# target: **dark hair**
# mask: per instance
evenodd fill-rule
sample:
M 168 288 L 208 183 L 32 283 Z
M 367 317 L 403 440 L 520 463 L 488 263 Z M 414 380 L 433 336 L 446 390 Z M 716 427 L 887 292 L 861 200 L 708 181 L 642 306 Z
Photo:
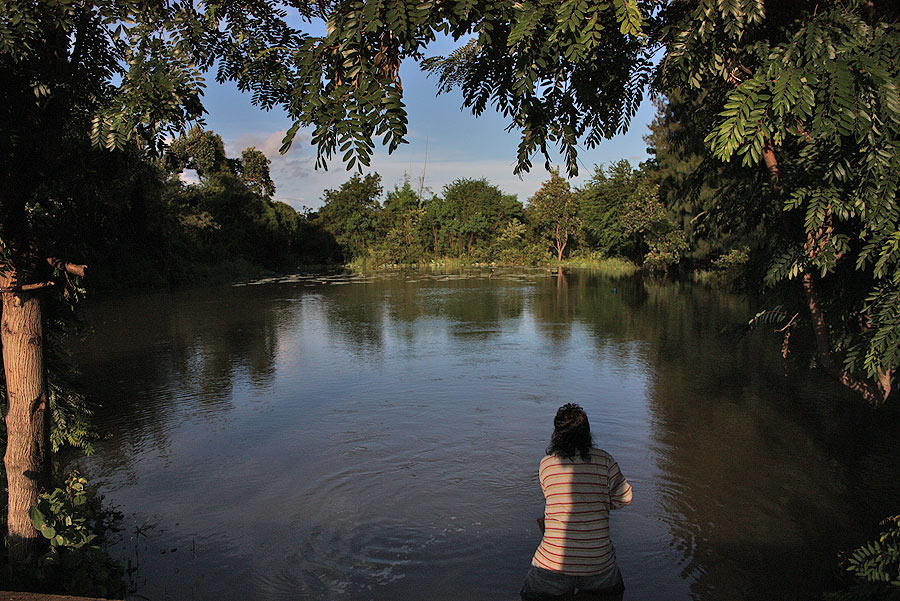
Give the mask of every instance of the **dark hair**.
M 545 452 L 549 455 L 555 455 L 563 458 L 572 459 L 578 454 L 585 461 L 589 460 L 592 438 L 588 418 L 582 407 L 573 403 L 569 403 L 559 408 L 554 419 L 554 429 L 549 446 Z

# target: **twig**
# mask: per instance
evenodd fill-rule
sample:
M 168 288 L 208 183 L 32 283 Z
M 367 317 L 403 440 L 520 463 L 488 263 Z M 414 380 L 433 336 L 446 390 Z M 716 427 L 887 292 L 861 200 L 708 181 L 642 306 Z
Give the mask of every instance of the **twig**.
M 789 328 L 797 317 L 799 316 L 799 312 L 794 315 L 788 323 L 783 327 L 779 329 L 773 330 L 776 332 L 783 332 Z

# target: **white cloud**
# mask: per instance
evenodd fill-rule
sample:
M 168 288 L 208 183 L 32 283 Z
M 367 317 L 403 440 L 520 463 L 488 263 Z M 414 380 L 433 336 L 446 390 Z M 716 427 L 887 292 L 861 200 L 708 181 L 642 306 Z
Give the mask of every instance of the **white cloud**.
M 200 183 L 200 179 L 197 174 L 196 170 L 190 169 L 185 169 L 178 174 L 179 179 L 185 184 L 192 185 Z
M 311 153 L 308 143 L 310 138 L 309 134 L 303 131 L 298 132 L 290 151 L 285 155 L 280 154 L 280 150 L 286 130 L 283 129 L 268 133 L 262 132 L 245 134 L 233 141 L 226 141 L 226 155 L 238 158 L 245 148 L 254 147 L 259 150 L 271 161 L 270 172 L 277 189 L 276 198 L 298 208 L 303 205 L 303 199 L 293 191 L 299 186 L 299 180 L 303 180 L 314 173 L 315 156 Z
M 545 169 L 542 156 L 535 156 L 532 171 L 519 177 L 513 174 L 515 155 L 492 160 L 466 159 L 466 149 L 449 150 L 432 148 L 425 166 L 425 144 L 410 144 L 389 156 L 380 146 L 373 157 L 371 166 L 365 173 L 376 172 L 381 175 L 383 188 L 388 191 L 408 178 L 414 187 L 418 187 L 424 166 L 425 172 L 425 189 L 438 196 L 447 184 L 459 178 L 486 179 L 508 194 L 516 194 L 520 202 L 525 203 L 550 176 Z M 248 133 L 233 141 L 226 141 L 226 151 L 229 156 L 238 156 L 247 147 L 254 146 L 261 151 L 272 161 L 270 170 L 277 189 L 275 198 L 299 210 L 305 207 L 320 208 L 325 190 L 338 188 L 351 177 L 354 171 L 347 171 L 338 156 L 328 161 L 329 171 L 314 169 L 316 149 L 309 144 L 310 136 L 306 130 L 299 131 L 291 148 L 285 156 L 278 153 L 286 130 L 280 129 L 276 131 Z M 569 181 L 573 187 L 581 185 L 593 172 L 593 164 L 606 154 L 595 151 L 584 151 L 580 157 L 580 176 Z M 632 155 L 628 158 L 635 164 L 647 156 Z
M 263 134 L 261 135 L 250 133 L 242 136 L 229 146 L 233 146 L 237 150 L 236 154 L 251 146 L 255 147 L 271 160 L 282 156 L 279 152 L 282 142 L 287 130 L 283 129 L 271 133 L 267 135 Z M 300 142 L 299 138 L 296 142 Z

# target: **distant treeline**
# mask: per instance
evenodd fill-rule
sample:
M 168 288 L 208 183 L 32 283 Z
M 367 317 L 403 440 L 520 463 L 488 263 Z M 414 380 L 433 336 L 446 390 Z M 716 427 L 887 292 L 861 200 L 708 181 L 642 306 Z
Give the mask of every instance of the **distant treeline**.
M 183 285 L 250 276 L 263 270 L 282 271 L 317 265 L 357 263 L 375 266 L 425 263 L 450 259 L 518 265 L 533 265 L 572 258 L 588 261 L 618 256 L 648 268 L 666 271 L 688 251 L 684 234 L 660 200 L 648 163 L 635 170 L 625 159 L 606 168 L 598 167 L 582 187 L 574 189 L 555 171 L 525 203 L 483 179 L 456 179 L 437 195 L 418 192 L 408 180 L 385 193 L 378 173 L 354 174 L 338 189 L 325 191 L 321 209 L 300 212 L 273 197 L 276 189 L 269 172 L 269 161 L 257 148 L 248 148 L 237 158 L 226 157 L 223 141 L 216 133 L 196 128 L 170 144 L 161 158 L 120 157 L 118 172 L 107 172 L 105 179 L 118 184 L 103 191 L 110 199 L 96 219 L 84 220 L 91 231 L 84 258 L 92 267 L 94 285 L 136 287 Z M 194 183 L 185 182 L 185 169 L 197 174 Z
M 640 264 L 665 270 L 679 261 L 686 247 L 684 237 L 656 195 L 656 187 L 643 169 L 634 169 L 624 159 L 605 169 L 599 166 L 583 188 L 574 189 L 554 170 L 536 193 L 524 203 L 483 179 L 458 179 L 444 187 L 440 195 L 420 195 L 407 180 L 388 192 L 381 203 L 382 187 L 378 174 L 354 175 L 339 189 L 325 191 L 323 208 L 308 217 L 335 238 L 335 257 L 344 261 L 363 261 L 374 265 L 428 262 L 447 258 L 518 265 L 532 265 L 574 257 L 593 258 L 623 257 Z

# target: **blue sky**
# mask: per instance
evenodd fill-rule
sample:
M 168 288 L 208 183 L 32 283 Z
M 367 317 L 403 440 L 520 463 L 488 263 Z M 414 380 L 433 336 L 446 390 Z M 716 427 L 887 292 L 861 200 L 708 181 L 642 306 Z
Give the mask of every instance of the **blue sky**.
M 385 191 L 401 183 L 406 175 L 416 186 L 425 167 L 425 187 L 435 194 L 440 194 L 444 186 L 459 178 L 484 178 L 507 193 L 515 194 L 524 204 L 548 177 L 541 156 L 534 157 L 532 171 L 521 178 L 513 174 L 519 132 L 506 132 L 507 122 L 498 114 L 489 109 L 477 119 L 467 110 L 461 110 L 462 99 L 458 90 L 436 97 L 436 77 L 428 78 L 414 63 L 408 62 L 400 68 L 408 114 L 408 143 L 390 155 L 380 149 L 372 158 L 371 170 L 380 173 Z M 278 152 L 284 132 L 292 123 L 281 110 L 266 112 L 252 105 L 249 95 L 241 94 L 233 84 L 219 85 L 210 79 L 205 98 L 207 127 L 223 137 L 228 156 L 238 156 L 245 147 L 254 146 L 263 151 L 272 162 L 271 173 L 277 187 L 276 198 L 298 209 L 321 207 L 324 190 L 337 188 L 351 176 L 337 156 L 329 162 L 329 171 L 314 170 L 316 148 L 309 143 L 309 132 L 301 130 L 290 151 L 282 157 Z M 579 155 L 580 176 L 570 181 L 574 187 L 580 184 L 593 172 L 594 165 L 607 164 L 625 157 L 634 165 L 647 158 L 646 146 L 642 139 L 654 114 L 653 106 L 647 98 L 640 108 L 628 132 L 589 150 L 583 148 Z M 428 54 L 445 54 L 456 45 L 449 41 L 438 41 Z M 556 156 L 558 167 L 565 162 Z

